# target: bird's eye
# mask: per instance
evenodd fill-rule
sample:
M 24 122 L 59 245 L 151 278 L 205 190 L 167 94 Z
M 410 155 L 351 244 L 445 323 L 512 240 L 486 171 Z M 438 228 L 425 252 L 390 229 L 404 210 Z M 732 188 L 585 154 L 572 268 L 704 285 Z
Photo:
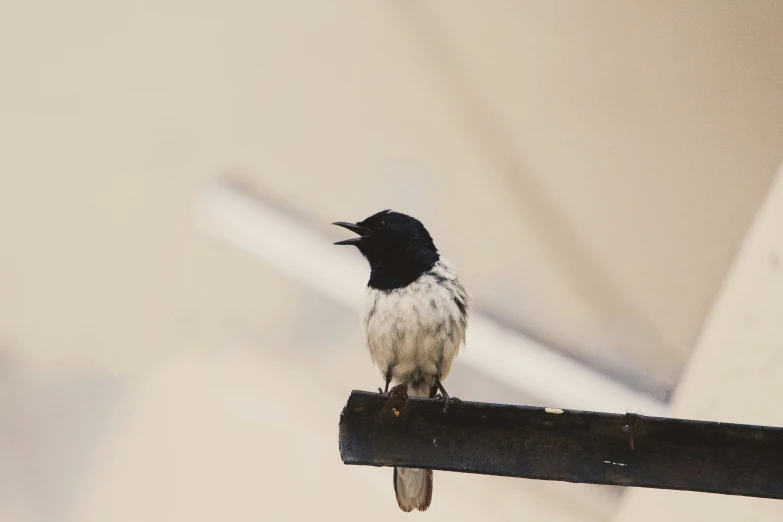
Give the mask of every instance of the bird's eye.
M 384 229 L 388 226 L 386 221 L 384 219 L 377 224 L 378 229 Z

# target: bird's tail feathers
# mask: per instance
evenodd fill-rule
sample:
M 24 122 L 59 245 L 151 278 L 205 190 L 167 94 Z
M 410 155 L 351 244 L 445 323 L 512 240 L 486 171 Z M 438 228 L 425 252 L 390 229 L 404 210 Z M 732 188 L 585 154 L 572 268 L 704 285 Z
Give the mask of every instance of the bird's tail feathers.
M 409 512 L 415 509 L 422 511 L 426 511 L 429 507 L 431 502 L 433 489 L 433 474 L 432 470 L 417 469 L 409 468 L 395 468 L 393 478 L 396 497 L 400 509 L 405 512 Z
M 393 478 L 396 497 L 400 509 L 405 512 L 409 512 L 413 510 L 426 511 L 430 506 L 433 490 L 433 474 L 432 470 L 409 468 L 395 468 Z M 429 397 L 431 387 L 425 383 L 408 384 L 407 390 L 408 396 L 419 397 Z

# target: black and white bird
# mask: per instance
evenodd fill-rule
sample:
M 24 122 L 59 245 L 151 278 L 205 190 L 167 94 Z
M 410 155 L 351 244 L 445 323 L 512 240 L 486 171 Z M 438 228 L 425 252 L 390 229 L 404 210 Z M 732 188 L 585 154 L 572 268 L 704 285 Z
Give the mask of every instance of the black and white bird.
M 372 359 L 383 375 L 386 393 L 391 382 L 406 386 L 408 395 L 434 398 L 439 391 L 448 406 L 449 397 L 442 383 L 449 373 L 453 362 L 465 338 L 468 310 L 468 296 L 451 264 L 439 254 L 429 233 L 419 220 L 401 213 L 385 210 L 357 223 L 337 222 L 333 224 L 355 232 L 360 236 L 335 243 L 336 245 L 355 245 L 368 261 L 371 269 L 363 317 L 367 344 Z M 431 470 L 395 468 L 393 480 L 398 505 L 405 513 L 415 509 L 423 511 L 430 506 L 434 479 Z

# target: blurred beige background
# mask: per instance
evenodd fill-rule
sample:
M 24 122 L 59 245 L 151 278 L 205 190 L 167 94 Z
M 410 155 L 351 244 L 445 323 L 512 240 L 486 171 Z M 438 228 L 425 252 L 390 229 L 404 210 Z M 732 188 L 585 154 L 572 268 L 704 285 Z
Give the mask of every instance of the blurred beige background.
M 104 2 L 2 1 L 0 9 L 0 519 L 13 521 L 170 520 L 384 520 L 398 517 L 389 470 L 342 466 L 336 444 L 338 414 L 351 388 L 374 389 L 380 382 L 365 353 L 354 311 L 197 229 L 193 205 L 219 179 L 235 180 L 330 241 L 329 221 L 359 219 L 389 206 L 421 218 L 471 288 L 479 313 L 652 400 L 673 399 L 672 414 L 717 420 L 783 425 L 781 413 L 740 414 L 747 401 L 770 406 L 783 389 L 781 272 L 783 216 L 759 208 L 783 208 L 782 183 L 772 184 L 783 157 L 783 4 L 774 0 L 691 2 L 366 1 L 308 2 Z M 656 492 L 439 473 L 430 519 L 573 521 L 638 520 L 640 515 L 692 520 L 780 519 L 778 503 L 689 493 Z M 544 399 L 458 363 L 449 385 L 460 398 L 515 403 Z M 295 244 L 275 243 L 269 249 L 293 249 Z

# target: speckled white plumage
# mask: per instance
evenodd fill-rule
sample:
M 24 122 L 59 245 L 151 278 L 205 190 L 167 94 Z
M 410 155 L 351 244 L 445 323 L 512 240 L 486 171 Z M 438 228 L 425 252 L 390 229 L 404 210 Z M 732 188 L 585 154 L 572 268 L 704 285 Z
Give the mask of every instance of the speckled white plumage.
M 407 385 L 409 395 L 427 396 L 437 379 L 443 380 L 448 376 L 453 362 L 466 336 L 468 295 L 458 280 L 456 270 L 442 257 L 432 268 L 406 287 L 390 290 L 368 288 L 365 304 L 364 325 L 370 356 L 385 378 L 390 374 L 394 383 Z

